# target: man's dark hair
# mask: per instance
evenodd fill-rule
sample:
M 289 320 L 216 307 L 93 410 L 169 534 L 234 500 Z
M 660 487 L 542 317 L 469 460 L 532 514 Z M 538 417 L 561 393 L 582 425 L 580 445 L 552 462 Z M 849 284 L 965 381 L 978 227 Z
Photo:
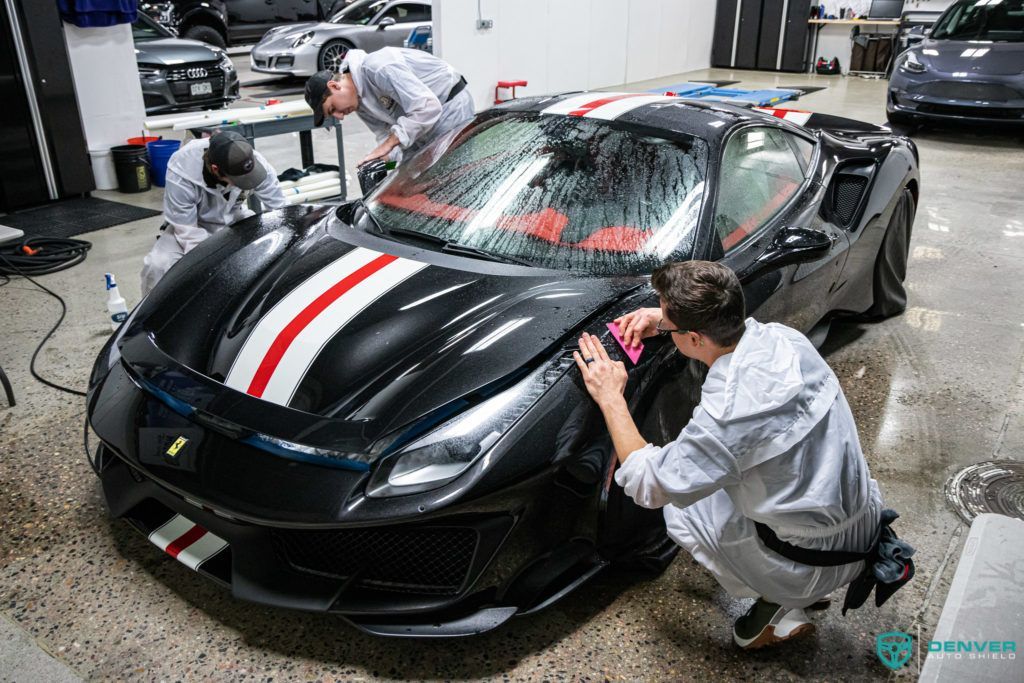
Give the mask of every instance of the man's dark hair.
M 735 273 L 726 266 L 711 261 L 686 261 L 667 264 L 655 270 L 652 276 L 652 285 L 666 305 L 669 320 L 662 324 L 667 328 L 670 323 L 683 330 L 698 332 L 707 336 L 718 346 L 730 346 L 738 342 L 745 328 L 745 303 L 742 289 Z

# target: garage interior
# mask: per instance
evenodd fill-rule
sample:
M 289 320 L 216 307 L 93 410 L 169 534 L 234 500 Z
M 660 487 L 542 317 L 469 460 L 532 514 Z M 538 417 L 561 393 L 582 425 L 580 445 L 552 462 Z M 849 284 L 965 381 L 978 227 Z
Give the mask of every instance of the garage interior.
M 1019 641 L 1024 605 L 1017 579 L 1004 577 L 1007 594 L 967 597 L 950 587 L 974 546 L 967 543 L 972 528 L 949 502 L 948 480 L 969 465 L 991 461 L 1017 461 L 1024 452 L 1024 134 L 1024 127 L 967 121 L 913 124 L 896 131 L 911 137 L 920 155 L 920 193 L 907 264 L 905 313 L 876 322 L 835 321 L 819 351 L 837 375 L 855 417 L 862 449 L 889 508 L 899 511 L 898 533 L 915 546 L 915 579 L 883 605 L 840 614 L 841 594 L 828 610 L 814 614 L 814 638 L 748 653 L 734 646 L 729 625 L 751 602 L 733 599 L 684 551 L 655 579 L 608 569 L 538 614 L 513 618 L 494 631 L 466 638 L 413 640 L 368 636 L 335 616 L 249 604 L 159 551 L 123 520 L 111 519 L 83 448 L 84 399 L 36 381 L 29 365 L 51 383 L 84 391 L 97 355 L 112 334 L 103 275 L 113 273 L 129 311 L 139 304 L 141 263 L 162 225 L 163 188 L 134 192 L 97 188 L 105 171 L 89 159 L 89 150 L 109 149 L 141 134 L 184 140 L 186 130 L 144 130 L 145 112 L 129 24 L 83 29 L 59 18 L 56 4 L 28 18 L 29 0 L 4 0 L 5 52 L 0 55 L 8 96 L 25 98 L 23 66 L 9 55 L 37 53 L 28 63 L 34 113 L 4 125 L 3 208 L 0 221 L 87 196 L 151 211 L 149 216 L 76 235 L 92 244 L 85 259 L 69 269 L 33 277 L 64 303 L 17 274 L 0 277 L 0 362 L 17 403 L 0 405 L 0 680 L 266 681 L 467 680 L 876 680 L 922 676 L 926 680 L 1021 680 L 1020 661 L 992 661 L 975 670 L 926 670 L 925 655 L 942 619 L 978 599 L 990 610 L 989 632 L 949 636 Z M 747 91 L 798 90 L 797 98 L 769 105 L 886 125 L 887 74 L 848 74 L 854 48 L 849 26 L 804 26 L 812 15 L 804 3 L 739 0 L 578 0 L 433 0 L 433 52 L 464 74 L 479 112 L 493 105 L 497 81 L 523 80 L 517 98 L 574 91 L 649 92 L 698 82 Z M 360 196 L 357 163 L 377 145 L 373 133 L 355 115 L 341 121 L 345 159 L 338 160 L 335 130 L 312 130 L 314 159 L 341 166 L 349 199 Z M 248 44 L 227 46 L 242 92 L 231 108 L 302 100 L 303 78 L 275 78 L 251 70 Z M 297 131 L 254 142 L 278 173 L 304 165 Z M 875 637 L 894 631 L 912 635 L 920 651 L 896 674 L 880 661 Z M 1012 526 L 1000 550 L 1020 572 L 1024 562 L 1020 529 Z M 906 0 L 900 10 L 936 17 L 954 3 L 948 0 Z M 37 164 L 31 134 L 48 141 L 51 185 Z M 829 16 L 851 8 L 867 22 L 871 2 L 827 3 Z M 801 30 L 765 41 L 759 62 L 759 34 L 797 21 Z M 810 73 L 818 57 L 839 59 L 841 74 Z M 750 28 L 742 9 L 757 4 L 760 27 Z M 38 220 L 23 238 L 48 234 Z M 38 57 L 49 49 L 66 55 L 66 61 Z M 982 537 L 981 548 L 1000 549 L 991 537 Z M 334 195 L 312 203 L 340 204 Z M 60 315 L 64 320 L 39 350 Z

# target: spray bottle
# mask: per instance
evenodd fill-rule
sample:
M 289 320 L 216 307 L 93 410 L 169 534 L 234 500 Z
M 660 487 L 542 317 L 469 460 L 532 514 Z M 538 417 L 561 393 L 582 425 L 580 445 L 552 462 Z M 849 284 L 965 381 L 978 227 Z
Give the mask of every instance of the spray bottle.
M 107 304 L 107 308 L 110 315 L 112 329 L 116 331 L 122 322 L 126 320 L 128 316 L 128 310 L 124 299 L 120 294 L 114 276 L 110 273 L 105 273 L 106 287 L 108 293 Z

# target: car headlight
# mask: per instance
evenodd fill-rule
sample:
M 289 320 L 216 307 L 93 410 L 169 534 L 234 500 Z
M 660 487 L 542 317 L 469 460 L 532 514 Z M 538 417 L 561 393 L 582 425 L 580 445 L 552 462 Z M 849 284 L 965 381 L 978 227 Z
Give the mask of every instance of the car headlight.
M 927 69 L 926 65 L 922 62 L 920 60 L 916 52 L 912 51 L 908 51 L 902 59 L 899 66 L 900 70 L 909 73 L 919 74 L 924 73 Z
M 138 70 L 141 77 L 146 78 L 152 78 L 160 75 L 160 69 L 155 67 L 139 65 Z
M 417 438 L 390 455 L 385 451 L 384 459 L 376 470 L 367 486 L 367 496 L 372 497 L 387 497 L 417 493 L 437 488 L 455 479 L 482 458 L 489 458 L 492 448 L 513 424 L 544 390 L 544 386 L 533 377 L 490 397 L 426 434 Z
M 311 41 L 314 36 L 314 31 L 309 31 L 304 33 L 299 36 L 291 43 L 291 47 L 295 48 L 307 43 Z
M 222 52 L 218 63 L 218 67 L 226 71 L 234 71 L 235 69 L 234 65 L 230 58 L 226 52 Z

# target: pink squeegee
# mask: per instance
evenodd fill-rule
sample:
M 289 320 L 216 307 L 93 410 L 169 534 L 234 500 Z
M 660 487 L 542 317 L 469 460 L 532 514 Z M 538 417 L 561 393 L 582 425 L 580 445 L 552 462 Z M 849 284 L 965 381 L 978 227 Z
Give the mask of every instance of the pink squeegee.
M 644 348 L 642 341 L 637 347 L 630 347 L 626 345 L 618 329 L 618 325 L 614 322 L 608 322 L 607 326 L 616 341 L 620 346 L 635 366 Z

